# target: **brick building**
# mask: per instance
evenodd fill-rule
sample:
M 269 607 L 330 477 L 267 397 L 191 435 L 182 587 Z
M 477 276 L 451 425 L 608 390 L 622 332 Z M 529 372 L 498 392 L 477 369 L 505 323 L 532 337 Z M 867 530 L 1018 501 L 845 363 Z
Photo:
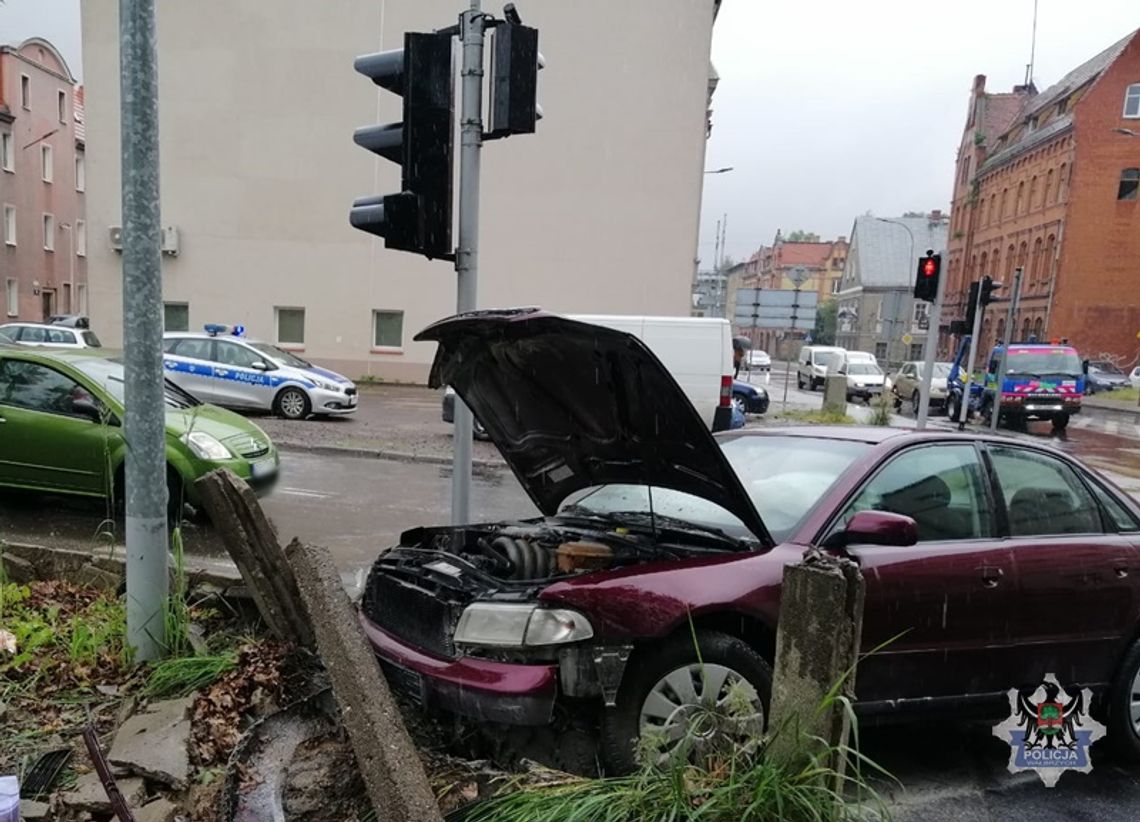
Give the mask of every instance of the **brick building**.
M 42 38 L 31 38 L 16 46 L 0 46 L 0 236 L 0 286 L 5 296 L 0 322 L 11 320 L 40 321 L 55 313 L 86 313 L 86 277 L 85 168 L 83 118 L 83 93 L 57 49 Z
M 1015 266 L 1023 269 L 1019 308 L 1014 320 L 1014 339 L 1067 337 L 1089 357 L 1105 352 L 1129 361 L 1137 355 L 1140 319 L 1140 38 L 1134 32 L 1069 73 L 1040 94 L 1032 84 L 994 95 L 986 91 L 984 74 L 975 78 L 956 168 L 945 276 L 947 280 L 943 325 L 964 317 L 969 283 L 987 274 L 1007 285 L 999 294 L 1007 300 Z M 981 336 L 987 346 L 1004 332 L 1006 306 L 1000 301 L 988 309 Z M 944 334 L 941 342 L 943 354 L 952 346 Z

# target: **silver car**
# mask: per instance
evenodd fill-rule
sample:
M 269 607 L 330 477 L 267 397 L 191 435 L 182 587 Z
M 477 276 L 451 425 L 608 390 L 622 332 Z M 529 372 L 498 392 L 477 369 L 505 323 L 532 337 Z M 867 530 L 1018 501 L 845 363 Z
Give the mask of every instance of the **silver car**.
M 170 332 L 164 334 L 164 365 L 168 379 L 204 402 L 235 409 L 268 410 L 286 419 L 304 419 L 312 415 L 343 415 L 355 413 L 358 403 L 357 388 L 353 382 L 340 374 L 318 367 L 274 345 L 246 338 L 241 328 L 210 324 L 204 333 Z
M 17 322 L 0 325 L 0 330 L 5 336 L 18 344 L 32 346 L 48 346 L 70 348 L 100 348 L 101 344 L 95 333 L 86 328 L 66 327 L 53 324 Z

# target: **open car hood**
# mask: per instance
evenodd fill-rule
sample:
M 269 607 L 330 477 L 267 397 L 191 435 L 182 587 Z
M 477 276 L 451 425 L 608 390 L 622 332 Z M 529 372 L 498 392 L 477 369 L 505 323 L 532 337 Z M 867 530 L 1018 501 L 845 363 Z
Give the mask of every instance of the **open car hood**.
M 429 378 L 431 387 L 450 386 L 474 412 L 539 510 L 549 517 L 570 494 L 590 487 L 609 484 L 642 484 L 673 489 L 707 499 L 735 515 L 767 546 L 773 541 L 737 476 L 701 418 L 668 371 L 644 343 L 630 334 L 530 309 L 470 312 L 439 321 L 418 334 L 414 339 L 440 343 Z

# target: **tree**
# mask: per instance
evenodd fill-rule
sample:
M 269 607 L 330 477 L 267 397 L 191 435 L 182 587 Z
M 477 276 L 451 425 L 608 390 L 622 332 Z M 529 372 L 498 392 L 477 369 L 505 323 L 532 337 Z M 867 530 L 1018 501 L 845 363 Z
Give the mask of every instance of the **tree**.
M 784 238 L 786 242 L 820 242 L 820 237 L 817 233 L 812 233 L 801 230 L 795 230 L 790 233 Z
M 927 216 L 926 212 L 916 211 L 908 211 L 903 214 L 903 218 L 922 218 Z
M 837 301 L 833 298 L 829 298 L 818 306 L 812 336 L 813 343 L 820 345 L 834 345 L 837 327 L 837 314 L 838 308 Z

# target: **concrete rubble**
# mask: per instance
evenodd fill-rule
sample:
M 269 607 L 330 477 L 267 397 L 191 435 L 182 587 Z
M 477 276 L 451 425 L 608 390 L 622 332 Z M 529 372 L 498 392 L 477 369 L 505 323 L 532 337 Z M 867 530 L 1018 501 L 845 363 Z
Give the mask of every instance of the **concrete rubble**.
M 190 775 L 188 746 L 191 728 L 190 715 L 194 697 L 150 703 L 144 712 L 133 715 L 124 722 L 117 732 L 108 757 L 111 764 L 177 789 L 185 788 Z
M 97 814 L 106 814 L 112 811 L 111 804 L 101 781 L 95 772 L 90 772 L 79 777 L 76 787 L 59 795 L 60 804 L 73 812 L 87 812 Z M 131 777 L 117 780 L 116 784 L 129 806 L 135 807 L 141 803 L 145 797 L 145 787 L 142 778 Z
M 136 822 L 174 822 L 180 813 L 180 807 L 165 798 L 159 798 L 138 809 L 132 809 Z

